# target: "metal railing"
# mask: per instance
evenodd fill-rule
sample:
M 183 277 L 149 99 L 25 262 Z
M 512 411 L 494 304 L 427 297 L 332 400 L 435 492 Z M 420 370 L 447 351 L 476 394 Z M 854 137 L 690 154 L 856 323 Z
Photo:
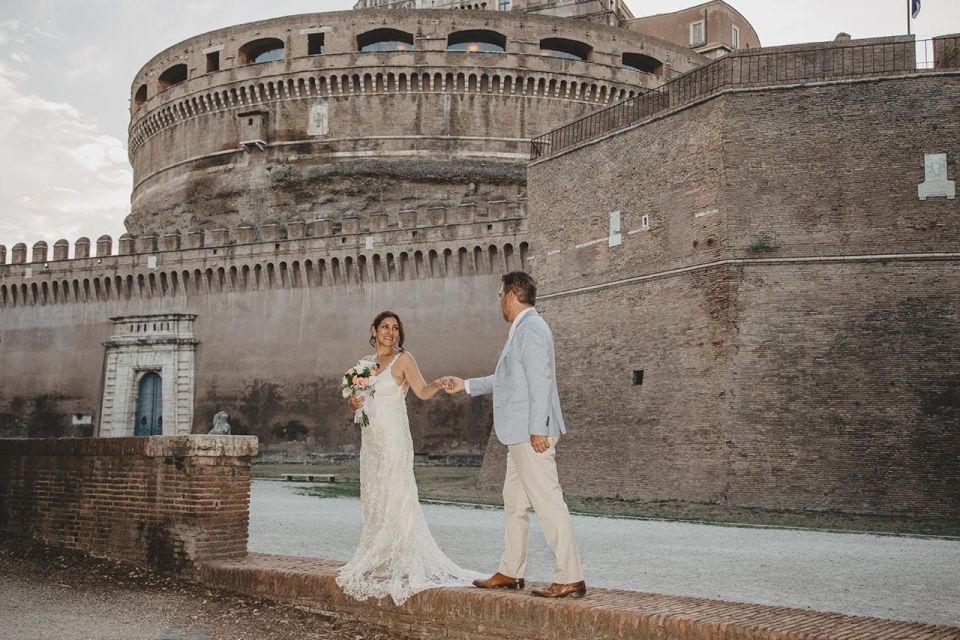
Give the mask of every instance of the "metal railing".
M 662 86 L 597 111 L 531 140 L 531 160 L 554 155 L 572 147 L 731 88 L 746 88 L 829 80 L 923 72 L 960 70 L 960 36 L 944 36 L 925 40 L 916 40 L 906 37 L 871 43 L 803 48 L 785 48 L 774 51 L 741 52 L 724 57 L 672 80 Z

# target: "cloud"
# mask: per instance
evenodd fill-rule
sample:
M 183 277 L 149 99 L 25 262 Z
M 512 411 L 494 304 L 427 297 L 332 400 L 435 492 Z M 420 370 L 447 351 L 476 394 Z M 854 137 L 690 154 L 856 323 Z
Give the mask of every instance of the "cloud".
M 18 242 L 33 243 L 42 239 L 51 244 L 62 237 L 72 242 L 81 235 L 95 237 L 105 233 L 118 237 L 123 231 L 122 220 L 128 211 L 132 177 L 124 144 L 120 139 L 103 133 L 94 120 L 69 103 L 53 101 L 31 93 L 23 88 L 27 76 L 16 62 L 29 59 L 14 21 L 0 22 L 0 46 L 17 47 L 0 60 L 0 102 L 3 106 L 3 116 L 0 120 L 0 172 L 3 176 L 0 189 L 0 242 L 8 247 Z
M 19 21 L 12 19 L 0 20 L 0 45 L 15 41 L 18 37 L 17 33 L 19 29 Z

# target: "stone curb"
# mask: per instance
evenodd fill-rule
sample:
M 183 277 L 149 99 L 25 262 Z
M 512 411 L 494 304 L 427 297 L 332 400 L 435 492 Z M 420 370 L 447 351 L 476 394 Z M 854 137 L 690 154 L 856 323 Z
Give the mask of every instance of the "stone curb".
M 356 601 L 342 593 L 334 579 L 341 563 L 318 559 L 251 553 L 244 558 L 203 563 L 198 578 L 207 586 L 290 602 L 355 617 L 399 631 L 432 638 L 457 638 L 463 640 L 523 639 L 528 640 L 636 639 L 679 640 L 753 640 L 825 640 L 960 639 L 960 628 L 761 605 L 606 589 L 591 589 L 586 598 L 551 601 L 530 596 L 528 591 L 484 591 L 471 588 L 435 589 L 418 594 L 399 607 L 388 600 Z

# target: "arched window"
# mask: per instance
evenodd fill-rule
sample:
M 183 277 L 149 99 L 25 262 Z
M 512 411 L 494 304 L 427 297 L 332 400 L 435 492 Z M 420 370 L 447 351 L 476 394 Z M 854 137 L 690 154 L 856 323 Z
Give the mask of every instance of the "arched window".
M 138 107 L 145 103 L 147 99 L 147 85 L 143 83 L 137 90 L 135 94 L 134 101 L 136 107 Z
M 660 76 L 663 76 L 663 63 L 654 57 L 638 53 L 622 53 L 622 65 L 635 70 Z
M 169 87 L 186 81 L 188 72 L 187 64 L 178 64 L 169 68 L 160 75 L 158 79 L 159 87 L 161 91 Z
M 540 46 L 541 52 L 545 55 L 567 59 L 580 60 L 589 60 L 592 49 L 590 46 L 582 42 L 561 38 L 548 38 L 540 41 Z
M 506 36 L 495 31 L 483 30 L 467 30 L 451 33 L 448 37 L 447 51 L 486 52 L 505 52 Z
M 239 64 L 253 64 L 279 60 L 284 57 L 284 44 L 282 40 L 275 38 L 263 38 L 246 43 L 239 48 Z
M 409 51 L 413 49 L 413 35 L 407 32 L 394 29 L 383 28 L 366 32 L 357 36 L 357 46 L 360 51 L 368 52 L 371 51 Z

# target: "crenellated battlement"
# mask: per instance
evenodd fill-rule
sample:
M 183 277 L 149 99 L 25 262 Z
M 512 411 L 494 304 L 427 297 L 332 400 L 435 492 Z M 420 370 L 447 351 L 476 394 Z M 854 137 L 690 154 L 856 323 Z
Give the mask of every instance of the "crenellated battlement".
M 91 302 L 283 288 L 316 287 L 494 274 L 526 267 L 529 256 L 523 200 L 463 204 L 455 209 L 439 207 L 422 211 L 410 210 L 370 217 L 361 224 L 359 216 L 345 216 L 337 221 L 322 216 L 309 222 L 297 219 L 281 223 L 240 226 L 236 228 L 157 233 L 136 237 L 126 233 L 118 239 L 116 254 L 110 236 L 98 237 L 95 256 L 90 255 L 90 239 L 83 237 L 74 243 L 74 257 L 68 257 L 69 241 L 56 241 L 52 260 L 46 242 L 36 242 L 29 260 L 24 242 L 13 246 L 10 263 L 0 265 L 0 308 Z
M 118 238 L 115 253 L 113 238 L 107 234 L 97 238 L 94 257 L 99 258 L 194 249 L 213 248 L 276 242 L 289 240 L 343 238 L 360 234 L 374 238 L 378 235 L 435 227 L 452 226 L 488 221 L 493 222 L 525 218 L 525 198 L 511 200 L 495 200 L 462 204 L 454 207 L 438 206 L 419 211 L 413 209 L 378 213 L 361 217 L 355 214 L 348 214 L 334 218 L 321 213 L 308 223 L 301 218 L 256 225 L 243 224 L 231 229 L 221 227 L 203 230 L 150 232 L 141 236 L 125 233 Z M 56 240 L 51 257 L 46 241 L 35 242 L 30 252 L 26 243 L 18 243 L 12 247 L 8 264 L 6 246 L 0 243 L 0 265 L 24 265 L 91 258 L 91 240 L 82 236 L 74 244 L 73 256 L 69 255 L 70 243 L 67 239 Z

